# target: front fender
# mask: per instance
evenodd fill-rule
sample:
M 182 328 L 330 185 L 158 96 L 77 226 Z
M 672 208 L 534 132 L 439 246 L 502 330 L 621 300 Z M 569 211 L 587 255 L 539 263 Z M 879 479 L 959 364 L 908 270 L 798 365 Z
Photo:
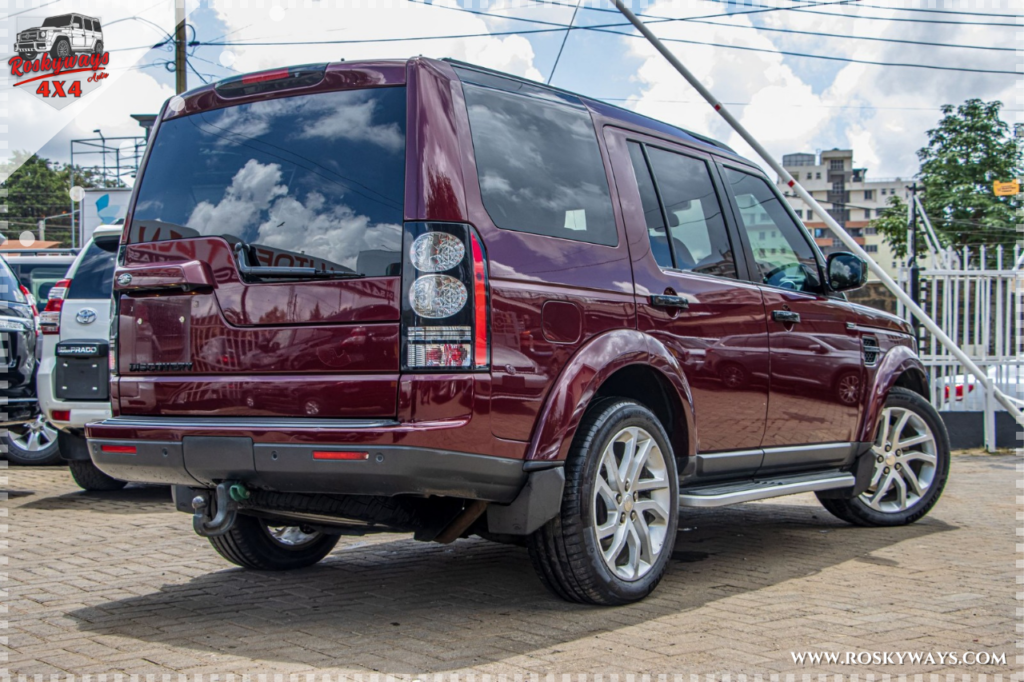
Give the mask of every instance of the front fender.
M 681 400 L 688 434 L 692 434 L 692 402 L 689 389 L 678 362 L 662 344 L 637 330 L 615 330 L 595 337 L 578 350 L 559 375 L 546 401 L 526 455 L 526 461 L 564 461 L 576 431 L 588 406 L 603 383 L 618 370 L 631 365 L 642 365 L 659 370 L 677 391 Z
M 873 442 L 875 438 L 875 428 L 889 392 L 903 373 L 914 372 L 919 373 L 922 384 L 927 385 L 927 373 L 924 366 L 913 350 L 905 346 L 893 346 L 884 355 L 874 375 L 874 381 L 866 395 L 864 416 L 861 424 L 859 442 Z

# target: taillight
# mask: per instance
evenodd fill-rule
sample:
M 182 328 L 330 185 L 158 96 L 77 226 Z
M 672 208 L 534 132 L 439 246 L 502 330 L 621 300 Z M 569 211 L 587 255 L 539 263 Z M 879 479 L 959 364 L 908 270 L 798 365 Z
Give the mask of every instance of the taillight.
M 955 400 L 963 400 L 964 394 L 964 384 L 959 384 L 955 386 Z M 950 390 L 948 385 L 944 389 L 945 398 L 949 400 L 950 394 Z M 974 386 L 973 384 L 967 384 L 967 393 L 973 392 Z
M 486 255 L 479 237 L 472 227 L 463 223 L 407 223 L 404 232 L 403 256 L 402 344 L 403 370 L 487 369 L 489 365 L 488 308 L 488 290 L 486 270 Z
M 60 316 L 63 304 L 72 280 L 66 279 L 57 282 L 50 290 L 48 299 L 45 307 L 40 316 L 40 326 L 42 334 L 58 334 L 60 330 Z

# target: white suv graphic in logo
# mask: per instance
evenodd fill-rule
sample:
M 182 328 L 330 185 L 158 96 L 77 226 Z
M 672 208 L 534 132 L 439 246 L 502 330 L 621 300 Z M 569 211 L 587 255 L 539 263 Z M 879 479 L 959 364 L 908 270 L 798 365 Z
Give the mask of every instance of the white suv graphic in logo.
M 31 61 L 39 54 L 47 54 L 54 59 L 59 59 L 85 52 L 99 54 L 103 53 L 103 37 L 100 20 L 80 14 L 63 14 L 45 19 L 41 26 L 18 32 L 14 50 L 26 61 Z

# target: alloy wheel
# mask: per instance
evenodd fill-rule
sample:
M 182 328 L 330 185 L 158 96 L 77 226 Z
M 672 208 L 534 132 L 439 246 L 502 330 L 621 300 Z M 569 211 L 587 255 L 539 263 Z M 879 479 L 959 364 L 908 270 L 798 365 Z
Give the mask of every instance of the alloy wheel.
M 647 574 L 657 561 L 665 544 L 671 506 L 671 491 L 664 454 L 651 434 L 641 427 L 628 427 L 618 432 L 610 441 L 601 454 L 592 504 L 592 525 L 606 565 L 621 579 L 635 581 Z
M 40 415 L 33 421 L 9 428 L 8 437 L 11 444 L 23 451 L 33 453 L 39 452 L 50 447 L 57 438 L 57 430 Z
M 884 408 L 875 443 L 871 451 L 875 461 L 871 484 L 859 498 L 870 508 L 883 513 L 893 513 L 905 511 L 917 503 L 930 488 L 936 474 L 937 448 L 935 436 L 923 418 L 912 410 L 899 407 Z
M 58 46 L 57 51 L 59 58 L 64 58 L 70 56 L 71 52 L 70 47 L 66 41 L 62 41 Z
M 276 543 L 289 548 L 294 548 L 306 545 L 320 538 L 322 534 L 319 532 L 303 526 L 277 526 L 265 525 L 264 527 L 269 535 Z

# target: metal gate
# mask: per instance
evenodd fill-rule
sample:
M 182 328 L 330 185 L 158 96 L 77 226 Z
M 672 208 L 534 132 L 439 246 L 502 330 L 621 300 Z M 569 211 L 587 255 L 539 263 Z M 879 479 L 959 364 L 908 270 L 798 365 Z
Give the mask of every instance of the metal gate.
M 931 317 L 991 379 L 995 387 L 1004 392 L 1020 407 L 1024 407 L 1019 378 L 1024 374 L 1022 327 L 1022 297 L 1024 293 L 1024 252 L 1018 244 L 1011 254 L 1001 246 L 993 249 L 982 246 L 972 251 L 969 246 L 959 250 L 948 249 L 923 256 L 920 271 L 921 306 Z M 983 412 L 985 446 L 990 451 L 996 448 L 996 412 L 1002 408 L 978 380 L 923 327 L 919 327 L 920 354 L 929 374 L 932 404 L 940 411 Z M 902 288 L 909 293 L 910 279 L 909 267 L 902 266 L 897 279 Z M 911 319 L 906 307 L 898 302 L 897 313 L 905 319 Z

